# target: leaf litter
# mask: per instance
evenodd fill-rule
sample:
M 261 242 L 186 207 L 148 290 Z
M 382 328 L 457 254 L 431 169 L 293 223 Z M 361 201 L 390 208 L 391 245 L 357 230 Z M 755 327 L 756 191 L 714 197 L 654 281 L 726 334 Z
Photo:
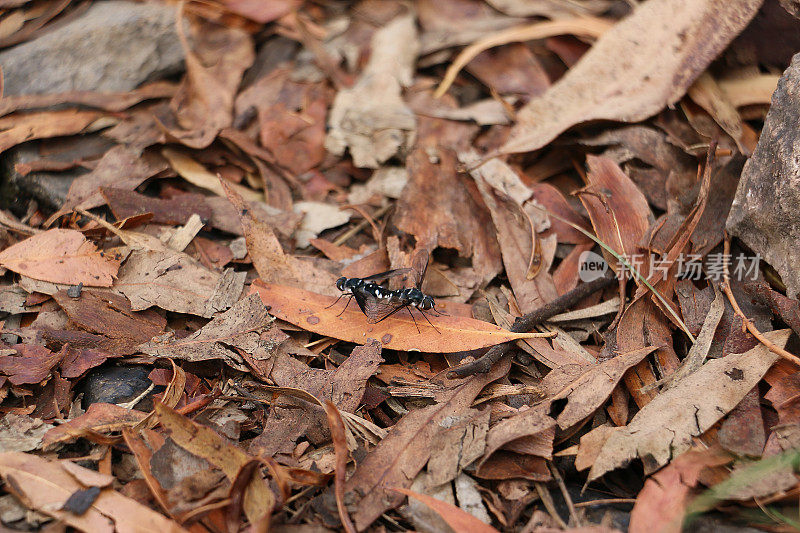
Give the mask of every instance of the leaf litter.
M 724 230 L 744 186 L 739 179 L 758 143 L 771 97 L 790 59 L 773 35 L 800 24 L 787 2 L 652 0 L 561 1 L 460 0 L 340 4 L 295 1 L 186 3 L 175 9 L 184 73 L 124 92 L 74 91 L 0 98 L 0 147 L 12 160 L 22 143 L 36 155 L 15 165 L 20 193 L 0 211 L 0 320 L 0 467 L 3 525 L 17 530 L 66 526 L 89 531 L 227 531 L 297 528 L 356 531 L 542 531 L 681 530 L 685 522 L 712 511 L 727 521 L 784 530 L 795 524 L 800 416 L 797 358 L 798 302 L 771 265 L 733 241 L 734 256 Z M 3 2 L 0 47 L 21 43 L 81 13 L 79 5 Z M 41 173 L 54 174 L 63 186 L 55 200 L 24 184 Z M 339 290 L 338 278 L 367 278 L 363 289 Z M 93 152 L 68 152 L 77 137 L 94 144 Z M 780 87 L 797 84 L 786 71 Z

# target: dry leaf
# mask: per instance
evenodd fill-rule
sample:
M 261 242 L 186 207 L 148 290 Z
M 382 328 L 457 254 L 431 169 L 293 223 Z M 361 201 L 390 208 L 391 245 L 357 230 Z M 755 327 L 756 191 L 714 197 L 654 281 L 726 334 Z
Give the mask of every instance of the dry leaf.
M 437 428 L 446 417 L 455 415 L 471 404 L 485 385 L 507 374 L 510 364 L 507 359 L 487 374 L 474 375 L 464 380 L 455 380 L 438 395 L 436 404 L 411 411 L 393 426 L 388 434 L 365 459 L 359 463 L 354 474 L 347 480 L 346 491 L 357 497 L 356 511 L 353 516 L 357 529 L 364 530 L 385 511 L 399 505 L 404 497 L 387 492 L 388 487 L 409 488 L 417 474 L 429 459 L 431 451 L 430 444 Z
M 103 489 L 86 512 L 80 515 L 61 510 L 68 499 L 75 492 L 84 488 L 58 461 L 52 461 L 36 456 L 18 452 L 7 452 L 0 455 L 0 474 L 8 486 L 12 486 L 17 495 L 33 509 L 42 512 L 78 529 L 86 531 L 117 531 L 121 533 L 145 531 L 177 532 L 185 530 L 176 523 L 145 506 L 111 489 Z M 82 468 L 74 465 L 71 470 Z
M 510 135 L 510 140 L 499 150 L 504 153 L 526 152 L 541 148 L 573 125 L 589 121 L 602 119 L 635 122 L 653 115 L 663 108 L 678 101 L 692 83 L 754 16 L 761 4 L 761 0 L 738 0 L 721 5 L 711 0 L 657 0 L 638 5 L 633 13 L 606 32 L 569 72 L 541 97 L 531 100 L 517 115 L 517 123 Z
M 276 345 L 268 340 L 261 340 L 261 335 L 272 320 L 257 295 L 251 295 L 241 300 L 228 310 L 212 319 L 208 324 L 186 337 L 178 339 L 170 334 L 139 346 L 139 350 L 149 355 L 189 361 L 199 361 L 220 359 L 238 370 L 247 371 L 247 366 L 238 351 L 243 351 L 255 358 L 261 360 L 266 359 L 272 355 Z
M 597 365 L 571 366 L 558 367 L 549 373 L 542 381 L 541 386 L 543 391 L 551 401 L 567 399 L 567 403 L 556 419 L 560 428 L 568 429 L 593 414 L 607 399 L 627 370 L 638 363 L 646 356 L 654 351 L 656 347 L 646 347 L 617 355 Z
M 675 458 L 670 464 L 647 480 L 644 487 L 637 496 L 635 505 L 631 513 L 630 533 L 647 533 L 655 531 L 662 533 L 680 533 L 686 508 L 692 493 L 692 489 L 697 486 L 701 472 L 708 467 L 719 466 L 730 462 L 731 457 L 720 450 L 706 449 L 702 450 L 690 450 Z
M 155 407 L 156 414 L 160 422 L 170 433 L 171 438 L 180 446 L 194 454 L 205 459 L 223 471 L 230 481 L 234 481 L 242 467 L 252 460 L 245 452 L 227 441 L 212 429 L 198 424 L 158 402 Z M 270 514 L 276 502 L 275 496 L 260 476 L 254 476 L 244 493 L 244 511 L 251 523 L 255 524 L 266 514 Z
M 537 333 L 513 333 L 486 322 L 464 317 L 447 316 L 431 317 L 438 331 L 423 321 L 418 320 L 419 332 L 410 316 L 399 312 L 376 324 L 371 324 L 355 305 L 349 306 L 343 314 L 338 305 L 345 306 L 344 301 L 332 307 L 333 298 L 286 286 L 256 282 L 252 286 L 252 290 L 258 293 L 272 315 L 315 333 L 355 343 L 362 343 L 371 338 L 379 340 L 385 348 L 405 351 L 411 349 L 436 353 L 449 353 L 482 348 L 511 340 L 543 336 Z
M 113 278 L 117 276 L 119 265 L 114 259 L 100 251 L 78 231 L 65 229 L 52 229 L 33 236 L 7 248 L 0 253 L 0 265 L 13 271 L 35 279 L 55 283 L 101 287 L 111 287 Z
M 93 433 L 118 431 L 126 427 L 131 427 L 145 418 L 147 413 L 121 407 L 113 404 L 103 403 L 95 403 L 90 405 L 86 412 L 82 415 L 72 419 L 48 431 L 45 435 L 42 446 L 45 450 L 50 449 L 55 445 L 73 441 Z
M 63 111 L 48 111 L 36 113 L 6 116 L 0 119 L 0 153 L 26 141 L 76 134 L 82 132 L 102 117 L 102 113 L 90 111 L 61 110 Z
M 324 147 L 333 154 L 341 156 L 348 147 L 356 167 L 378 168 L 381 164 L 397 154 L 401 155 L 411 147 L 415 136 L 415 116 L 402 100 L 401 87 L 410 85 L 413 74 L 413 67 L 419 48 L 419 44 L 414 18 L 411 14 L 399 16 L 374 34 L 371 45 L 371 57 L 360 78 L 352 88 L 340 90 L 336 96 L 329 117 L 329 131 Z
M 391 488 L 395 491 L 420 501 L 438 513 L 455 532 L 466 531 L 480 533 L 500 533 L 496 529 L 456 506 L 431 497 L 425 494 L 421 494 L 404 488 Z
M 736 406 L 758 382 L 777 359 L 778 355 L 771 352 L 763 345 L 759 345 L 743 354 L 730 354 L 723 358 L 708 362 L 673 388 L 659 394 L 636 414 L 627 426 L 617 429 L 604 444 L 589 474 L 590 481 L 598 478 L 609 471 L 621 467 L 637 457 L 643 460 L 646 472 L 652 472 L 667 463 L 675 455 L 690 448 L 692 437 L 700 435 Z M 782 347 L 788 339 L 790 330 L 781 330 L 764 334 L 775 344 Z
M 169 136 L 191 148 L 205 148 L 213 142 L 220 130 L 231 125 L 234 99 L 244 72 L 252 63 L 255 56 L 251 37 L 243 30 L 205 22 L 200 29 L 207 37 L 197 41 L 198 49 L 192 51 L 186 38 L 182 23 L 176 26 L 185 55 L 187 75 L 171 103 L 175 124 L 165 127 Z

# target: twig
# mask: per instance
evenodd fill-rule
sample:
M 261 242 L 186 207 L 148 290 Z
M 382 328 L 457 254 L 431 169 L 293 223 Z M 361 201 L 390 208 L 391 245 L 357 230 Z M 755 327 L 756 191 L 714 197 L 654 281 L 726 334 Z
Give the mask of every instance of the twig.
M 776 345 L 766 338 L 745 315 L 737 303 L 730 287 L 730 279 L 728 269 L 728 264 L 726 263 L 723 273 L 723 282 L 721 288 L 730 302 L 736 315 L 740 317 L 745 328 L 761 343 L 770 351 L 776 354 L 794 364 L 800 367 L 800 358 L 790 353 L 784 349 Z M 723 257 L 730 257 L 730 239 L 726 232 L 723 247 Z
M 538 494 L 548 513 L 558 524 L 564 530 L 568 529 L 568 525 L 561 517 L 558 513 L 555 507 L 554 502 L 545 484 L 540 482 L 535 482 L 535 487 Z
M 611 277 L 604 277 L 581 285 L 534 311 L 517 319 L 510 331 L 517 333 L 523 333 L 530 332 L 535 327 L 548 319 L 569 309 L 588 296 L 616 283 L 616 279 Z M 514 340 L 493 347 L 477 360 L 452 369 L 448 374 L 449 379 L 460 378 L 475 374 L 488 372 L 494 364 L 502 358 L 510 349 L 514 345 Z
M 558 485 L 569 511 L 570 515 L 576 527 L 580 527 L 584 524 L 578 515 L 574 504 L 565 484 L 563 479 L 558 470 L 551 461 L 548 461 L 548 466 L 552 474 Z
M 575 504 L 576 508 L 588 507 L 601 505 L 622 504 L 634 504 L 637 500 L 634 498 L 610 498 L 608 499 L 603 499 L 580 502 Z
M 365 219 L 360 222 L 348 230 L 333 241 L 333 244 L 338 246 L 343 244 L 352 237 L 368 226 L 371 223 Z M 392 205 L 387 205 L 377 210 L 373 216 L 373 219 L 378 219 L 388 212 Z

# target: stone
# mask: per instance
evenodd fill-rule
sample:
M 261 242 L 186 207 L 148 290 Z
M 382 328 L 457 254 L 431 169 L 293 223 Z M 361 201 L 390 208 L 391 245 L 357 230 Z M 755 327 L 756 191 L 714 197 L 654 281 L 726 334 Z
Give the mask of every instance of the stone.
M 175 7 L 168 4 L 146 3 L 118 0 L 93 3 L 82 16 L 35 39 L 1 52 L 0 57 L 5 82 L 4 95 L 53 93 L 77 90 L 119 92 L 132 90 L 144 82 L 162 78 L 183 70 L 184 54 L 177 37 Z
M 758 254 L 778 272 L 787 288 L 787 294 L 794 298 L 800 291 L 800 249 L 797 245 L 800 239 L 800 131 L 797 127 L 800 122 L 800 54 L 796 54 L 779 81 L 757 146 L 752 156 L 745 165 L 726 224 L 729 233 L 737 237 L 752 250 Z
M 16 168 L 18 164 L 23 165 L 44 159 L 43 153 L 47 154 L 46 159 L 50 161 L 70 162 L 75 160 L 99 158 L 115 143 L 99 135 L 83 135 L 66 138 L 46 139 L 27 142 L 11 149 L 0 158 L 0 207 L 11 209 L 18 216 L 25 215 L 29 198 L 36 200 L 40 206 L 49 210 L 56 210 L 62 206 L 72 182 L 75 178 L 90 171 L 80 166 L 60 171 L 35 170 L 27 174 L 20 173 Z

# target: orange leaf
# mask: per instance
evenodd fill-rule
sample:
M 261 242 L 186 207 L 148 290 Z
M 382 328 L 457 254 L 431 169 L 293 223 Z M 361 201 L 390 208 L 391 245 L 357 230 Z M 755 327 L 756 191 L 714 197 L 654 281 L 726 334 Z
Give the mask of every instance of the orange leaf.
M 401 488 L 394 488 L 390 490 L 396 491 L 418 500 L 433 510 L 441 516 L 454 531 L 469 531 L 473 533 L 500 533 L 496 529 L 473 516 L 458 507 L 434 498 L 424 494 L 417 493 L 407 489 Z
M 51 229 L 28 238 L 0 252 L 0 266 L 37 280 L 73 285 L 81 283 L 86 286 L 110 287 L 120 265 L 101 253 L 79 231 L 66 229 Z
M 289 286 L 265 283 L 257 279 L 252 285 L 252 290 L 258 293 L 264 303 L 270 307 L 270 314 L 312 332 L 361 345 L 369 338 L 377 339 L 387 348 L 401 351 L 416 350 L 434 353 L 449 353 L 482 348 L 521 338 L 542 337 L 537 333 L 514 333 L 487 322 L 465 317 L 448 316 L 428 317 L 439 331 L 432 328 L 419 313 L 415 312 L 416 325 L 405 309 L 376 324 L 370 323 L 354 303 L 341 313 L 345 303 L 344 299 L 335 306 L 330 306 L 336 299 Z

